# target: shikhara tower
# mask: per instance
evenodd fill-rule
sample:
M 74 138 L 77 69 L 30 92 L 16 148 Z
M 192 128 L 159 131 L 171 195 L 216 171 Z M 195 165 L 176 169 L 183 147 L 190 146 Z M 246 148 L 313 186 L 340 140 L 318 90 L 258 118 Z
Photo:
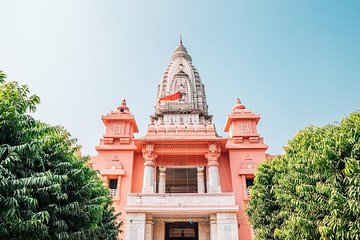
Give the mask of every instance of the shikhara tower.
M 217 133 L 207 106 L 205 88 L 188 52 L 180 39 L 179 45 L 174 52 L 158 86 L 154 113 L 150 118 L 150 122 L 145 136 L 141 138 L 134 138 L 134 133 L 138 132 L 137 124 L 127 105 L 125 100 L 113 111 L 102 117 L 107 131 L 96 148 L 98 155 L 91 158 L 90 164 L 103 178 L 113 197 L 115 210 L 122 213 L 121 218 L 124 222 L 124 233 L 121 237 L 131 240 L 142 239 L 198 239 L 203 240 L 252 239 L 253 234 L 244 210 L 249 198 L 248 188 L 252 185 L 257 164 L 266 158 L 265 152 L 267 148 L 257 130 L 257 124 L 261 117 L 249 110 L 237 99 L 223 130 L 228 133 L 228 137 L 220 137 Z
M 162 120 L 167 127 L 171 122 L 175 125 L 179 125 L 181 123 L 188 124 L 191 122 L 196 125 L 200 122 L 206 124 L 212 119 L 212 116 L 208 115 L 208 107 L 206 101 L 205 87 L 202 83 L 200 76 L 194 65 L 192 63 L 192 59 L 183 44 L 181 38 L 179 45 L 171 57 L 170 62 L 164 73 L 160 83 L 158 86 L 155 113 L 151 118 L 155 121 L 156 125 L 160 125 Z M 181 98 L 177 101 L 159 101 L 160 98 L 170 94 L 178 92 L 179 90 L 181 94 Z

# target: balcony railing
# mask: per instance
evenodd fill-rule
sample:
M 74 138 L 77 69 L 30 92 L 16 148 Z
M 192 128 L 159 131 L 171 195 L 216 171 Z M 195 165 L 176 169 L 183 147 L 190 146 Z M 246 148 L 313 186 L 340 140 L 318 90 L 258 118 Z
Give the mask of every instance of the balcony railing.
M 117 196 L 117 190 L 115 189 L 110 189 L 110 195 L 113 197 Z
M 195 104 L 193 103 L 186 103 L 178 102 L 174 102 L 172 103 L 158 104 L 157 108 L 162 112 L 165 111 L 190 111 L 195 109 Z
M 127 206 L 124 208 L 128 211 L 151 212 L 174 211 L 175 210 L 182 211 L 237 211 L 238 207 L 235 203 L 235 198 L 233 193 L 206 193 L 202 194 L 194 193 L 149 194 L 142 194 L 129 194 L 127 198 Z

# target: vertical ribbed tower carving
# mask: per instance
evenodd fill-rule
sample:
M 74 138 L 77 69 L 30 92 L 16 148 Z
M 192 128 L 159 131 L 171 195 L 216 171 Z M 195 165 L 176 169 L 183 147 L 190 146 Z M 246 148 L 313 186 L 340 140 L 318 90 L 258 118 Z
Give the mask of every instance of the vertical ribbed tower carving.
M 166 126 L 173 125 L 177 126 L 180 124 L 186 126 L 190 124 L 196 126 L 200 123 L 205 125 L 211 124 L 212 116 L 208 114 L 208 107 L 206 99 L 205 88 L 202 82 L 198 71 L 192 63 L 192 59 L 184 45 L 180 36 L 180 41 L 178 46 L 172 55 L 168 66 L 163 74 L 161 81 L 158 87 L 155 110 L 155 114 L 151 116 L 151 120 L 156 126 L 163 124 Z M 161 100 L 161 98 L 180 92 L 182 98 L 174 100 Z

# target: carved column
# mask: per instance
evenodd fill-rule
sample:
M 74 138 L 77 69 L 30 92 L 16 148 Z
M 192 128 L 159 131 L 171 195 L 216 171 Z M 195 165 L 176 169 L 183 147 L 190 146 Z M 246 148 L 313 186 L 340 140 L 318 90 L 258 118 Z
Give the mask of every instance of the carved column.
M 219 166 L 218 159 L 220 155 L 220 146 L 212 142 L 209 146 L 209 151 L 205 155 L 208 161 L 207 164 L 209 176 L 208 177 L 208 193 L 220 193 L 221 191 L 220 179 L 219 174 L 219 169 L 218 171 Z
M 205 193 L 205 189 L 204 174 L 204 166 L 198 166 L 197 169 L 197 179 L 198 193 Z
M 215 214 L 210 214 L 210 223 L 209 221 L 210 227 L 210 240 L 216 240 L 218 239 L 217 234 L 218 236 L 217 229 L 217 215 Z
M 161 193 L 165 193 L 166 185 L 166 167 L 159 167 L 159 185 L 158 185 L 159 187 L 158 192 Z
M 145 240 L 153 240 L 153 227 L 152 214 L 146 214 L 145 227 Z
M 126 229 L 125 234 L 125 240 L 144 240 L 145 236 L 146 217 L 146 213 L 136 213 L 128 212 L 126 215 L 125 225 Z
M 237 217 L 235 212 L 218 212 L 216 215 L 217 222 L 222 224 L 217 224 L 217 238 L 220 239 L 235 240 L 239 240 L 238 231 L 238 226 Z
M 155 164 L 156 154 L 154 154 L 154 145 L 152 144 L 147 144 L 142 150 L 143 156 L 145 161 L 144 166 L 144 173 L 143 180 L 142 193 L 155 193 L 155 185 L 154 187 L 155 180 L 154 182 L 155 176 Z

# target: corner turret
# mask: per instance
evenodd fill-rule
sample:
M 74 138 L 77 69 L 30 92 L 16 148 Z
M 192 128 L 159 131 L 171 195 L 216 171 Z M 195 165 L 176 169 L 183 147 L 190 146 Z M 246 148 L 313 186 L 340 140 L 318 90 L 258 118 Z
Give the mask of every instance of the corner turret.
M 138 128 L 134 117 L 131 113 L 129 108 L 126 103 L 126 100 L 124 99 L 119 107 L 109 113 L 101 118 L 106 128 L 105 134 L 101 140 L 100 139 L 100 144 L 95 148 L 98 150 L 104 149 L 123 148 L 129 148 L 129 146 L 135 147 L 133 141 L 134 137 L 134 133 L 139 133 Z
M 238 97 L 234 106 L 231 113 L 228 117 L 224 130 L 225 132 L 229 132 L 229 139 L 227 143 L 227 148 L 232 146 L 237 148 L 241 147 L 242 148 L 262 148 L 267 149 L 267 146 L 264 144 L 263 139 L 258 133 L 257 129 L 257 125 L 261 117 L 246 108 L 241 102 Z M 237 144 L 243 144 L 240 146 Z

